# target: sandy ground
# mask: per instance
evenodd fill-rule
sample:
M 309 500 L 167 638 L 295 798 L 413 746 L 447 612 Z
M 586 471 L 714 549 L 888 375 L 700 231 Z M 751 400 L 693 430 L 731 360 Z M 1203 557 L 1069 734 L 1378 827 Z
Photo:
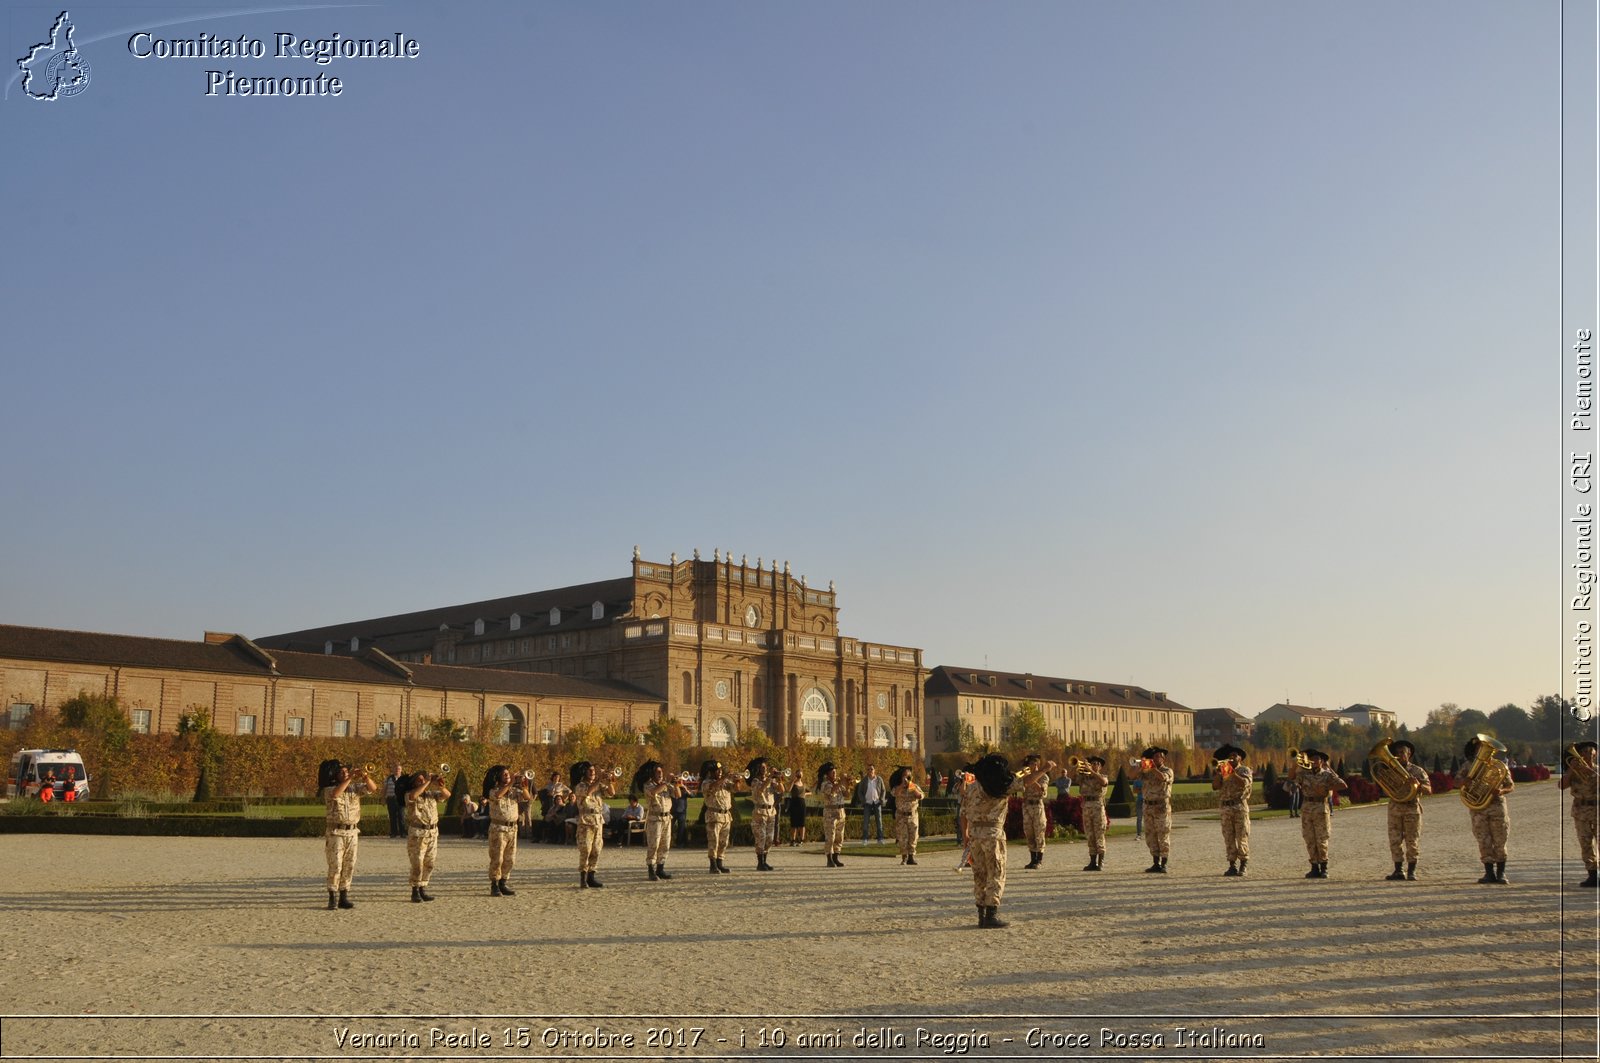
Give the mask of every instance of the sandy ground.
M 1308 882 L 1298 819 L 1257 820 L 1248 878 L 1224 879 L 1219 823 L 1199 815 L 1178 816 L 1169 876 L 1150 875 L 1143 841 L 1113 838 L 1105 872 L 1085 873 L 1083 845 L 1052 844 L 1042 869 L 1025 872 L 1026 850 L 1013 846 L 1000 931 L 977 929 L 970 880 L 949 852 L 926 853 L 917 867 L 850 853 L 843 869 L 828 869 L 816 844 L 775 851 L 776 872 L 756 873 L 751 849 L 732 849 L 729 876 L 709 876 L 702 851 L 675 852 L 670 883 L 646 880 L 641 847 L 605 849 L 599 891 L 579 890 L 572 846 L 520 845 L 512 898 L 489 897 L 483 841 L 444 840 L 432 904 L 410 904 L 403 843 L 370 836 L 362 842 L 352 912 L 326 912 L 321 841 L 5 836 L 2 1058 L 616 1059 L 621 1058 L 1362 1058 L 1404 1055 L 1438 1059 L 1595 1058 L 1597 891 L 1574 888 L 1582 873 L 1563 796 L 1551 783 L 1523 786 L 1511 798 L 1510 886 L 1483 886 L 1465 810 L 1453 794 L 1426 801 L 1420 881 L 1391 884 L 1383 808 L 1344 809 L 1335 814 L 1330 880 Z

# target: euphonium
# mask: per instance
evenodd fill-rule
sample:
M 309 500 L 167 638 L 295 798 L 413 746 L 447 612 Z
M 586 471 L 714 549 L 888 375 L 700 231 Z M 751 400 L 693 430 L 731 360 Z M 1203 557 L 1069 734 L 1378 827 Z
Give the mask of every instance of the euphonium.
M 1490 736 L 1482 733 L 1476 735 L 1477 747 L 1472 763 L 1468 767 L 1459 789 L 1461 801 L 1471 810 L 1480 811 L 1488 807 L 1509 775 L 1509 767 L 1495 755 L 1505 752 L 1506 746 Z
M 1575 785 L 1584 788 L 1591 788 L 1595 785 L 1597 773 L 1577 750 L 1575 742 L 1565 747 L 1563 757 L 1566 769 L 1573 777 Z
M 1410 775 L 1389 749 L 1389 741 L 1385 739 L 1376 744 L 1369 752 L 1369 774 L 1374 782 L 1381 788 L 1392 802 L 1405 802 L 1415 799 L 1421 789 L 1421 783 Z

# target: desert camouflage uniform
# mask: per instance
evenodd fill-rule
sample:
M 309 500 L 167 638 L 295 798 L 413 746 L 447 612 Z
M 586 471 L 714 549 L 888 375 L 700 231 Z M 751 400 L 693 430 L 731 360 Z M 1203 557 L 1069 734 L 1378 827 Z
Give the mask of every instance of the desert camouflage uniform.
M 360 796 L 374 792 L 375 787 L 364 783 L 351 782 L 339 796 L 334 796 L 332 787 L 325 788 L 323 793 L 326 807 L 325 850 L 328 870 L 327 890 L 348 890 L 353 878 L 356 862 L 361 814 Z
M 1171 831 L 1171 819 L 1170 796 L 1175 774 L 1170 767 L 1153 767 L 1140 773 L 1143 785 L 1144 807 L 1143 834 L 1153 859 L 1169 856 Z
M 1327 863 L 1331 829 L 1331 813 L 1327 798 L 1335 790 L 1334 784 L 1338 777 L 1330 768 L 1319 771 L 1301 770 L 1292 781 L 1302 793 L 1301 828 L 1309 859 L 1312 863 Z
M 671 845 L 671 809 L 674 793 L 674 785 L 667 781 L 645 785 L 646 805 L 645 828 L 647 850 L 647 864 L 652 867 L 663 863 Z
M 704 810 L 708 858 L 721 859 L 727 848 L 731 828 L 732 796 L 728 782 L 724 781 L 704 793 Z
M 751 781 L 752 814 L 751 823 L 754 848 L 758 857 L 767 854 L 775 838 L 777 816 L 776 795 L 785 788 L 781 780 L 768 770 L 769 774 L 765 778 Z
M 419 793 L 402 795 L 405 805 L 404 817 L 407 828 L 407 852 L 410 864 L 410 886 L 425 887 L 429 884 L 438 849 L 438 825 L 439 821 L 438 800 L 449 795 L 434 784 Z
M 1106 852 L 1105 842 L 1107 821 L 1102 795 L 1110 781 L 1102 774 L 1080 774 L 1078 778 L 1079 793 L 1082 800 L 1081 817 L 1088 850 L 1091 856 L 1104 856 Z
M 580 871 L 593 873 L 597 868 L 599 856 L 603 846 L 603 830 L 608 814 L 605 792 L 599 782 L 592 785 L 581 784 L 574 790 L 578 807 L 578 820 L 576 834 Z
M 1587 870 L 1594 871 L 1597 867 L 1597 822 L 1600 818 L 1596 813 L 1600 806 L 1600 777 L 1597 777 L 1596 785 L 1582 791 L 1575 786 L 1571 787 L 1573 797 L 1571 813 L 1583 862 Z
M 852 796 L 851 789 L 826 780 L 821 786 L 818 792 L 823 805 L 823 824 L 826 853 L 830 855 L 838 855 L 842 849 L 846 815 L 845 810 Z
M 1238 765 L 1232 773 L 1223 780 L 1218 790 L 1219 798 L 1219 807 L 1226 858 L 1232 863 L 1249 858 L 1249 843 L 1251 826 L 1249 804 L 1253 788 L 1253 774 L 1248 766 Z
M 1498 792 L 1485 808 L 1469 810 L 1473 836 L 1477 843 L 1482 863 L 1503 863 L 1507 860 L 1506 849 L 1509 823 L 1505 795 Z
M 1397 864 L 1404 862 L 1417 863 L 1420 854 L 1421 795 L 1432 792 L 1431 782 L 1427 773 L 1417 765 L 1412 763 L 1404 766 L 1408 775 L 1421 783 L 1418 796 L 1408 801 L 1398 802 L 1391 799 L 1388 804 L 1387 823 L 1391 860 Z
M 1004 825 L 1009 805 L 1009 795 L 996 798 L 989 795 L 979 783 L 975 781 L 962 788 L 961 807 L 966 823 L 973 878 L 975 902 L 978 906 L 998 906 L 1003 894 L 1006 875 L 1006 842 Z
M 1030 853 L 1042 853 L 1046 846 L 1046 817 L 1044 805 L 1050 780 L 1043 771 L 1036 771 L 1024 782 L 1022 794 L 1024 834 Z
M 517 799 L 512 795 L 516 790 L 512 790 L 499 799 L 491 797 L 486 800 L 489 814 L 488 838 L 489 860 L 489 878 L 492 883 L 507 879 L 513 869 L 516 850 L 520 810 Z
M 915 858 L 920 830 L 920 805 L 923 795 L 921 789 L 908 780 L 892 791 L 895 801 L 894 829 L 898 852 L 903 857 Z

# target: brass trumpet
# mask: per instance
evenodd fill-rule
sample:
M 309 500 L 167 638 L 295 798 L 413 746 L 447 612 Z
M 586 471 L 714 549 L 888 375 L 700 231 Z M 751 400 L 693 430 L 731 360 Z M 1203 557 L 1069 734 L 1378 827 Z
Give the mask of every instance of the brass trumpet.
M 1597 774 L 1595 768 L 1591 767 L 1583 756 L 1577 749 L 1577 743 L 1570 743 L 1563 749 L 1563 758 L 1565 769 L 1573 775 L 1573 784 L 1585 788 L 1589 788 L 1595 785 Z
M 451 765 L 447 762 L 442 762 L 438 767 L 438 773 L 440 776 L 449 775 L 451 772 Z
M 1312 766 L 1310 757 L 1296 748 L 1289 748 L 1288 752 L 1289 760 L 1303 770 L 1310 770 Z M 1384 748 L 1387 749 L 1387 741 L 1384 742 Z
M 1087 759 L 1074 754 L 1067 757 L 1067 769 L 1069 773 L 1074 776 L 1081 774 L 1085 774 L 1091 772 L 1091 766 Z

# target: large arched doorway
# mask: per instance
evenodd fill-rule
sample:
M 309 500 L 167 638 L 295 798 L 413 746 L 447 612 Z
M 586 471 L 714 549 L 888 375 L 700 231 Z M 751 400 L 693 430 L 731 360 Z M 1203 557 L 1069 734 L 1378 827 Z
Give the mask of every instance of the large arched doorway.
M 497 711 L 494 718 L 494 741 L 503 744 L 523 744 L 525 740 L 525 721 L 521 710 L 510 704 L 503 704 Z

